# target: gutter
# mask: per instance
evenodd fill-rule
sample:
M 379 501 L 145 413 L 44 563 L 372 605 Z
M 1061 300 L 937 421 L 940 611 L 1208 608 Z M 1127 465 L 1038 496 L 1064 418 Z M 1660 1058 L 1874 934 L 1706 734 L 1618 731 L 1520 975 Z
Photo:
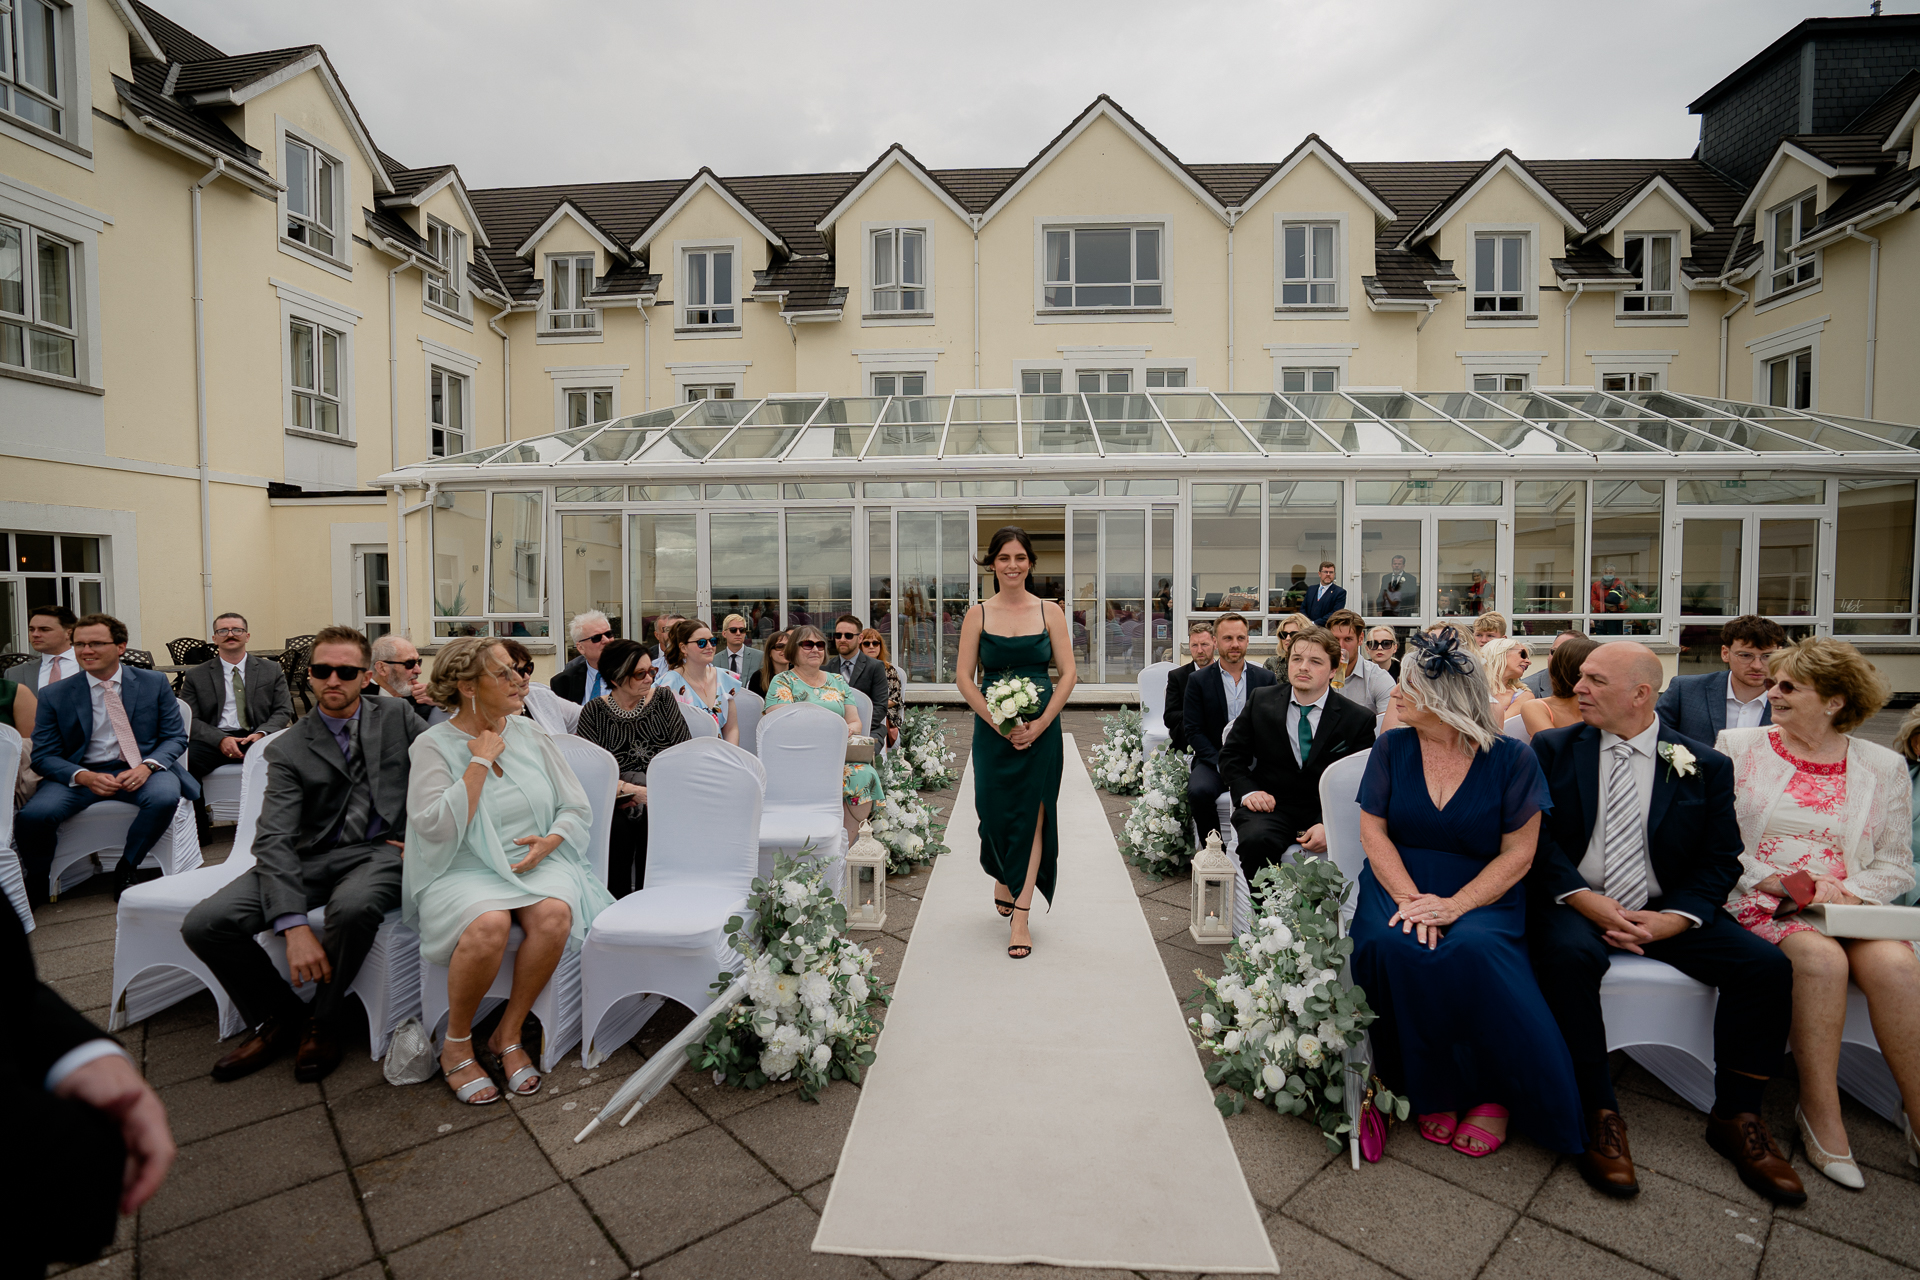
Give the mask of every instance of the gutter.
M 1844 236 L 1869 244 L 1869 253 L 1863 417 L 1872 420 L 1874 409 L 1875 377 L 1877 349 L 1877 316 L 1878 284 L 1881 243 L 1879 239 L 1866 235 L 1858 230 L 1858 223 L 1850 223 L 1845 227 Z
M 192 297 L 194 356 L 202 597 L 207 631 L 211 635 L 213 615 L 213 586 L 210 497 L 210 464 L 206 380 L 206 347 L 204 329 L 202 191 L 227 172 L 225 158 L 216 156 L 211 169 L 190 188 L 192 269 Z
M 412 506 L 400 506 L 396 521 L 397 606 L 395 634 L 411 639 L 409 632 L 409 600 L 406 593 L 408 580 L 407 572 L 408 554 L 406 535 L 407 519 L 410 515 L 432 506 L 437 499 L 438 481 L 428 481 L 425 486 L 425 496 L 421 502 Z M 404 503 L 404 486 L 396 483 L 394 490 L 397 498 Z
M 1571 385 L 1571 313 L 1575 304 L 1584 291 L 1585 281 L 1576 281 L 1574 291 L 1563 312 L 1563 383 Z
M 1720 321 L 1718 397 L 1724 400 L 1728 395 L 1728 362 L 1730 319 L 1751 300 L 1751 295 L 1733 284 L 1731 275 L 1721 278 L 1719 284 L 1722 289 L 1739 295 L 1739 300 L 1723 314 Z
M 636 304 L 643 321 L 643 412 L 651 410 L 651 323 L 646 298 L 641 298 Z
M 1416 326 L 1416 335 L 1423 330 L 1426 324 L 1432 317 L 1443 299 L 1436 298 L 1424 303 L 1425 314 Z
M 513 310 L 511 298 L 505 300 L 501 310 L 488 320 L 488 327 L 501 337 L 503 345 L 503 425 L 505 442 L 511 443 L 511 371 L 509 335 L 497 323 Z M 398 466 L 396 458 L 394 465 Z
M 265 173 L 245 167 L 150 116 L 137 114 L 122 118 L 136 134 L 200 163 L 213 164 L 217 161 L 226 161 L 234 166 L 223 170 L 225 176 L 262 195 L 276 198 L 286 187 Z
M 1229 394 L 1235 390 L 1235 317 L 1234 264 L 1234 230 L 1242 210 L 1229 210 L 1226 242 L 1227 296 L 1226 352 Z
M 979 246 L 980 218 L 976 215 L 969 219 L 972 226 L 973 250 L 973 280 L 972 299 L 973 321 L 973 387 L 981 387 L 980 293 L 980 267 Z

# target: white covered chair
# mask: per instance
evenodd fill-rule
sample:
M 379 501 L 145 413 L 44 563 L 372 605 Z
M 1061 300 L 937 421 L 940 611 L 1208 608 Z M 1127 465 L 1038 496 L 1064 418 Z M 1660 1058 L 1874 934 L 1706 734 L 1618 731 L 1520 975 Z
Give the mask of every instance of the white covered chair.
M 872 700 L 866 693 L 858 689 L 852 691 L 858 710 L 862 734 L 871 735 L 873 708 Z
M 574 734 L 582 706 L 553 692 L 546 683 L 530 682 L 524 702 L 531 718 L 550 734 Z
M 1150 664 L 1140 671 L 1138 685 L 1142 715 L 1142 747 L 1143 759 L 1150 759 L 1170 742 L 1170 733 L 1164 725 L 1165 705 L 1168 679 L 1175 665 L 1164 661 Z
M 1504 735 L 1521 741 L 1530 743 L 1531 733 L 1526 727 L 1523 719 L 1519 714 L 1506 719 L 1503 726 Z
M 49 873 L 49 897 L 56 901 L 61 890 L 80 883 L 98 873 L 113 869 L 124 847 L 126 832 L 139 812 L 135 805 L 120 801 L 97 801 L 62 823 L 57 831 L 55 852 Z M 182 798 L 171 823 L 147 857 L 167 877 L 199 868 L 203 862 L 192 801 Z M 184 701 L 176 699 L 184 723 L 191 730 L 191 710 Z
M 844 717 L 817 703 L 800 703 L 786 706 L 761 720 L 758 757 L 765 767 L 766 791 L 759 830 L 759 875 L 771 876 L 777 851 L 795 855 L 810 844 L 829 885 L 840 886 L 847 844 L 843 812 L 843 782 L 847 727 Z M 649 849 L 655 847 L 650 828 Z
M 1348 933 L 1357 903 L 1357 878 L 1366 861 L 1360 833 L 1361 810 L 1356 796 L 1372 750 L 1368 749 L 1329 766 L 1323 773 L 1319 784 L 1324 828 L 1328 847 L 1326 857 L 1338 867 L 1350 885 L 1356 886 L 1341 906 L 1340 921 L 1342 934 Z M 1373 1053 L 1370 1037 L 1365 1036 L 1346 1052 L 1345 1059 L 1353 1068 L 1345 1092 L 1346 1111 L 1357 1131 L 1358 1119 L 1364 1102 L 1365 1080 L 1356 1073 L 1359 1064 L 1371 1064 Z M 1351 985 L 1350 965 L 1343 965 L 1342 980 Z M 1357 1142 L 1352 1149 L 1353 1167 L 1358 1168 Z
M 532 1013 L 539 1018 L 543 1033 L 539 1069 L 543 1075 L 553 1071 L 567 1051 L 579 1042 L 581 1030 L 581 948 L 568 948 L 550 980 L 533 1002 Z M 618 777 L 617 762 L 609 752 L 576 736 L 556 736 L 554 740 L 578 779 L 592 804 L 593 822 L 588 851 L 595 875 L 604 883 L 608 865 L 608 843 Z M 447 968 L 422 960 L 421 1016 L 437 1050 L 442 1045 L 449 1008 Z M 479 1005 L 473 1020 L 477 1022 L 506 1000 L 511 991 L 515 958 L 524 934 L 517 924 L 512 926 L 496 978 Z
M 762 766 L 751 755 L 723 741 L 698 740 L 672 747 L 655 757 L 649 769 L 649 856 L 645 887 L 607 908 L 595 920 L 582 952 L 583 1018 L 582 1066 L 591 1069 L 632 1038 L 668 997 L 696 1011 L 713 1000 L 712 985 L 722 971 L 737 971 L 742 959 L 728 941 L 727 920 L 745 912 L 758 866 L 764 778 Z
M 711 715 L 699 708 L 680 703 L 679 708 L 693 738 L 716 738 L 720 736 L 720 728 Z
M 239 820 L 242 800 L 244 764 L 230 764 L 220 766 L 201 779 L 202 799 L 210 822 L 235 822 Z
M 733 695 L 733 713 L 738 719 L 738 745 L 750 754 L 757 753 L 757 736 L 759 723 L 764 711 L 764 698 L 743 687 Z
M 2 785 L 0 789 L 0 890 L 17 913 L 26 932 L 31 932 L 35 927 L 22 871 L 12 836 L 14 806 L 14 793 L 12 785 Z M 0 781 L 16 778 L 20 758 L 25 746 L 19 734 L 9 725 L 0 725 Z

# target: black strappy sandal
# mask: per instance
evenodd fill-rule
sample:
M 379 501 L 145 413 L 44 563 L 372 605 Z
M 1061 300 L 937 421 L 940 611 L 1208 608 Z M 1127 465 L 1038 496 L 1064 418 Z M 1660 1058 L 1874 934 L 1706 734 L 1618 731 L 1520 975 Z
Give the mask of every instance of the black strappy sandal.
M 1017 909 L 1016 903 L 1011 900 L 999 899 L 996 894 L 995 901 L 996 910 L 1002 918 L 1010 918 L 1013 910 Z
M 1031 944 L 1009 944 L 1007 951 L 1009 957 L 1017 960 L 1027 958 L 1033 951 Z M 1019 911 L 1027 911 L 1031 909 L 1016 906 L 1012 910 Z M 1009 918 L 1012 912 L 1008 912 Z

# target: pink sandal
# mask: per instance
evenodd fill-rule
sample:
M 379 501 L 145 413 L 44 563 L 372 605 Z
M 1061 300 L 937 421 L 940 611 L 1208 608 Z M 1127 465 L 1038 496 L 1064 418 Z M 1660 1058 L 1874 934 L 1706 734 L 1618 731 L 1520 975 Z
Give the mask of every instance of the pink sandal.
M 1459 1123 L 1458 1118 L 1444 1113 L 1429 1113 L 1418 1117 L 1418 1126 L 1421 1136 L 1432 1142 L 1442 1145 L 1451 1145 Z
M 1467 1122 L 1477 1117 L 1496 1119 L 1509 1119 L 1509 1113 L 1505 1108 L 1496 1104 L 1484 1104 L 1470 1109 L 1455 1130 L 1454 1141 L 1450 1144 L 1454 1150 L 1472 1158 L 1483 1158 L 1496 1152 L 1504 1143 L 1504 1138 L 1495 1136 L 1478 1126 Z M 1472 1139 L 1485 1149 L 1476 1150 L 1460 1144 L 1463 1139 Z

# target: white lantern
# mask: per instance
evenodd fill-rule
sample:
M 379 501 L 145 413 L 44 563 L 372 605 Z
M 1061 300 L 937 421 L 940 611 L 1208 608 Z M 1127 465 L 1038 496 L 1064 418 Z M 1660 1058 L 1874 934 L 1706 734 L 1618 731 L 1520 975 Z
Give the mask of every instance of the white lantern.
M 1198 943 L 1223 946 L 1230 945 L 1234 939 L 1233 918 L 1236 877 L 1236 866 L 1223 849 L 1218 832 L 1210 832 L 1191 865 L 1190 936 Z
M 886 850 L 872 834 L 870 822 L 862 821 L 858 838 L 846 857 L 846 882 L 844 894 L 849 929 L 878 930 L 883 928 L 886 920 L 886 878 L 888 859 Z

